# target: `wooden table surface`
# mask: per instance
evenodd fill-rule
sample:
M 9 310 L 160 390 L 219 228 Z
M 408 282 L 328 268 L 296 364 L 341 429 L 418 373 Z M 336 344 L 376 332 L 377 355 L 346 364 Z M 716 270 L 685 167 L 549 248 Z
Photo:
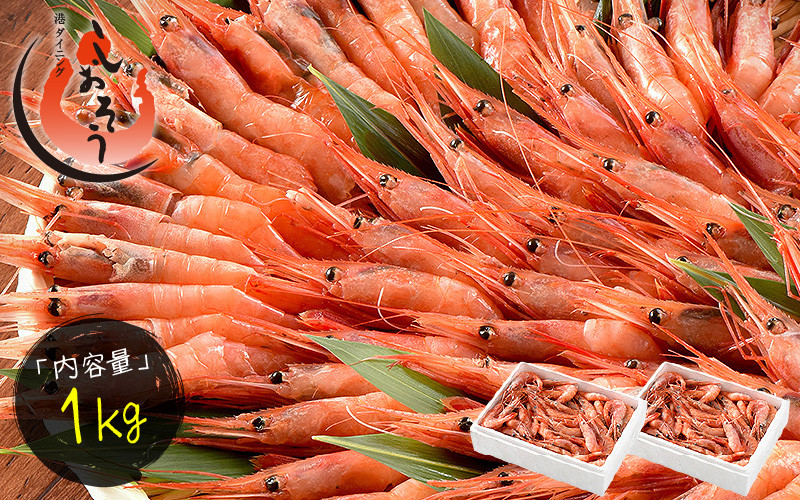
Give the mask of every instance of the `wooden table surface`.
M 54 30 L 52 15 L 43 0 L 1 0 L 0 9 L 0 91 L 11 91 L 16 70 L 23 53 L 35 38 L 43 38 L 38 50 L 51 55 Z M 0 484 L 2 488 L 0 499 L 68 499 L 82 500 L 91 498 L 82 485 L 64 479 L 47 468 L 34 457 L 5 455 L 0 457 Z M 0 154 L 0 174 L 36 184 L 40 181 L 42 174 L 2 150 Z M 32 53 L 28 60 L 23 85 L 41 91 L 43 81 L 53 64 L 52 58 Z M 0 205 L 0 233 L 22 233 L 27 219 L 19 210 L 3 201 Z M 14 420 L 0 420 L 0 447 L 7 448 L 23 443 Z M 0 265 L 0 291 L 11 282 L 12 291 L 16 285 L 15 269 L 4 265 Z M 10 97 L 0 95 L 0 115 L 5 123 L 12 122 Z M 0 387 L 0 397 L 11 396 L 11 384 L 6 380 Z M 0 360 L 0 368 L 9 367 L 14 363 Z M 16 335 L 13 331 L 2 336 Z

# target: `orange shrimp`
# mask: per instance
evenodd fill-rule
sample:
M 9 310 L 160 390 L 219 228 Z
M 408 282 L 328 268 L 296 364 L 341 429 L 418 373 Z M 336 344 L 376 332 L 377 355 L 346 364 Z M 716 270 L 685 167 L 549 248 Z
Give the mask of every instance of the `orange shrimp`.
M 760 471 L 756 480 L 745 498 L 752 499 L 762 499 L 784 488 L 800 474 L 800 442 L 794 441 L 778 441 L 767 461 Z M 732 500 L 741 496 L 709 483 L 703 483 L 693 488 L 683 496 L 680 500 Z
M 327 332 L 327 336 L 345 340 L 377 345 L 413 352 L 440 355 L 445 355 L 468 358 L 479 356 L 482 354 L 481 350 L 471 346 L 458 340 L 432 335 L 417 335 L 409 333 L 393 333 L 343 330 L 334 332 Z
M 469 432 L 472 425 L 484 407 L 480 405 L 476 408 L 451 412 L 444 414 L 424 414 L 387 410 L 383 410 L 384 414 L 390 417 L 388 422 L 377 421 L 374 425 L 390 433 L 413 439 L 439 448 L 443 448 L 464 455 L 484 458 L 484 456 L 477 453 L 474 450 Z
M 358 65 L 365 75 L 387 91 L 399 94 L 398 90 L 403 88 L 403 69 L 377 28 L 367 19 L 353 7 L 352 3 L 346 0 L 308 0 L 308 3 L 329 29 L 330 36 L 334 39 L 350 61 Z
M 310 170 L 319 189 L 331 200 L 340 201 L 348 199 L 353 193 L 354 184 L 324 142 L 331 135 L 310 117 L 278 104 L 252 91 L 243 79 L 218 51 L 199 34 L 191 23 L 179 10 L 160 1 L 147 3 L 137 0 L 134 4 L 141 15 L 159 55 L 172 72 L 191 86 L 194 93 L 209 113 L 232 130 L 255 142 L 295 157 Z M 214 80 L 206 77 L 211 74 L 215 75 Z
M 253 16 L 219 6 L 208 1 L 192 0 L 171 0 L 196 22 L 198 29 L 214 43 L 241 74 L 253 90 L 284 103 L 293 109 L 300 110 L 317 119 L 331 131 L 343 140 L 353 144 L 352 134 L 330 95 L 324 90 L 314 86 L 294 74 L 279 55 L 257 31 L 261 23 Z
M 614 358 L 658 360 L 664 352 L 647 332 L 624 321 L 592 319 L 585 322 L 564 320 L 516 321 L 483 321 L 462 317 L 453 317 L 430 314 L 417 314 L 415 321 L 420 331 L 453 338 L 483 350 L 486 354 L 510 361 L 545 361 L 558 355 L 566 349 L 579 349 Z
M 763 94 L 772 81 L 776 64 L 775 51 L 772 33 L 772 8 L 773 2 L 769 0 L 743 0 L 738 3 L 732 19 L 731 51 L 728 59 L 727 70 L 738 87 L 751 98 L 756 99 Z
M 251 317 L 290 327 L 299 327 L 296 318 L 247 295 L 236 288 L 222 285 L 186 285 L 130 283 L 114 283 L 71 288 L 55 287 L 51 290 L 22 293 L 11 293 L 0 296 L 0 312 L 8 319 L 27 325 L 51 325 L 74 319 L 92 316 L 123 320 L 134 320 L 155 317 L 173 318 L 214 313 L 223 313 L 235 317 Z
M 16 180 L 0 176 L 0 190 L 4 200 L 29 213 L 50 221 L 52 228 L 69 232 L 98 234 L 139 244 L 148 245 L 189 254 L 206 256 L 256 267 L 263 267 L 264 263 L 239 240 L 175 223 L 168 216 L 136 207 L 93 201 L 80 201 L 47 192 Z
M 387 418 L 377 410 L 384 409 L 409 410 L 380 391 L 364 395 L 313 400 L 276 408 L 243 414 L 228 418 L 200 418 L 186 417 L 184 421 L 193 435 L 200 437 L 183 438 L 199 444 L 207 444 L 231 450 L 275 452 L 298 456 L 307 456 L 334 449 L 312 438 L 317 435 L 349 436 L 375 432 L 364 424 Z
M 462 19 L 458 13 L 447 1 L 439 0 L 409 0 L 419 19 L 424 19 L 424 12 L 426 10 L 469 46 L 477 51 L 479 47 L 479 35 L 475 29 Z
M 758 103 L 763 109 L 774 117 L 779 118 L 783 115 L 800 111 L 800 48 L 793 44 L 791 50 L 778 69 L 775 79 L 758 99 Z
M 251 10 L 261 18 L 265 25 L 296 53 L 329 78 L 377 106 L 402 117 L 402 104 L 399 98 L 390 92 L 395 88 L 386 89 L 365 75 L 364 71 L 350 61 L 328 32 L 315 12 L 302 0 L 263 1 L 251 0 Z
M 419 481 L 413 479 L 409 479 L 386 492 L 379 492 L 330 497 L 325 500 L 421 500 L 434 494 L 436 490 Z
M 386 490 L 395 486 L 406 480 L 406 476 L 379 462 L 355 451 L 345 450 L 313 457 L 273 467 L 239 478 L 207 482 L 190 482 L 186 483 L 166 482 L 158 483 L 160 488 L 184 490 L 191 490 L 196 493 L 215 494 L 229 493 L 249 497 L 257 494 L 262 498 L 268 498 L 292 500 L 308 500 L 328 497 L 337 494 L 367 493 Z
M 702 100 L 697 98 L 678 78 L 675 67 L 646 23 L 646 16 L 642 2 L 635 0 L 613 0 L 613 21 L 612 26 L 615 34 L 620 61 L 635 85 L 658 107 L 671 115 L 688 131 L 697 137 L 702 137 L 708 117 L 708 112 Z
M 764 500 L 789 500 L 800 497 L 800 475 L 798 475 L 783 488 L 765 497 Z

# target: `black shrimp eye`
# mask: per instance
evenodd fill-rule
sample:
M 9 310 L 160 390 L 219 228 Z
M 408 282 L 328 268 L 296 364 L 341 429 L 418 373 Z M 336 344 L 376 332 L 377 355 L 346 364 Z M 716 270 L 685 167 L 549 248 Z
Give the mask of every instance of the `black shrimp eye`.
M 51 395 L 55 394 L 58 390 L 58 385 L 56 381 L 52 380 L 49 381 L 42 385 L 42 391 L 49 395 Z
M 60 291 L 60 287 L 59 286 L 54 284 L 48 288 L 48 292 L 58 292 Z
M 163 15 L 159 21 L 159 25 L 163 30 L 168 31 L 175 30 L 178 26 L 178 20 L 176 16 L 170 15 Z
M 397 178 L 389 174 L 381 174 L 378 179 L 379 185 L 382 187 L 389 189 L 395 188 L 398 182 Z
M 83 197 L 84 190 L 80 187 L 74 186 L 66 189 L 65 194 L 68 198 L 72 199 L 77 200 Z
M 67 176 L 63 174 L 59 174 L 57 178 L 57 181 L 59 185 L 63 187 L 67 179 Z
M 722 90 L 721 89 L 722 94 L 726 95 L 730 95 L 734 93 L 733 89 L 727 88 Z
M 283 382 L 283 373 L 280 371 L 275 371 L 269 375 L 270 382 L 273 384 L 279 384 Z
M 663 309 L 658 308 L 654 308 L 648 313 L 648 318 L 651 323 L 656 325 L 660 325 L 666 318 L 667 314 Z
M 513 484 L 513 480 L 503 480 L 499 482 L 501 486 L 509 486 Z M 498 477 L 508 477 L 511 475 L 507 472 L 500 472 L 499 474 L 498 472 Z
M 526 247 L 528 251 L 532 253 L 536 253 L 540 250 L 544 248 L 540 240 L 536 238 L 530 238 L 526 243 Z
M 73 157 L 68 157 L 63 160 L 63 163 L 69 166 L 71 166 L 74 164 L 75 160 Z
M 766 329 L 772 333 L 780 334 L 786 332 L 787 328 L 784 322 L 778 318 L 774 317 L 768 319 L 765 325 Z
M 573 91 L 573 86 L 570 84 L 565 84 L 560 87 L 560 92 L 562 95 L 566 95 Z
M 781 19 L 780 16 L 771 16 L 771 26 L 773 30 L 777 29 L 780 24 Z
M 516 273 L 512 272 L 507 272 L 502 275 L 501 278 L 503 285 L 511 287 L 514 283 L 517 277 Z
M 688 263 L 689 261 L 689 259 L 685 256 L 680 256 L 675 259 L 676 260 L 680 262 Z
M 487 340 L 491 337 L 496 333 L 494 328 L 492 326 L 488 325 L 484 325 L 480 327 L 478 332 L 480 337 L 485 340 Z
M 279 491 L 280 487 L 278 480 L 276 476 L 269 476 L 265 481 L 265 486 L 269 492 L 275 492 Z
M 619 24 L 622 29 L 626 29 L 632 25 L 634 20 L 633 16 L 632 15 L 628 13 L 623 13 L 625 14 L 620 15 L 617 20 Z
M 353 228 L 356 229 L 360 228 L 365 219 L 363 216 L 357 216 L 354 221 L 353 224 Z
M 50 239 L 52 235 L 52 231 L 46 231 L 43 236 L 43 241 L 48 245 L 51 247 L 54 246 L 54 245 Z
M 265 427 L 266 424 L 264 419 L 259 416 L 254 419 L 251 423 L 254 429 L 258 432 L 262 431 Z
M 656 16 L 647 20 L 647 25 L 652 29 L 655 31 L 660 31 L 664 24 L 663 20 L 660 17 Z
M 637 359 L 631 359 L 625 360 L 624 367 L 630 369 L 637 369 L 640 363 Z
M 462 417 L 458 422 L 457 424 L 460 431 L 464 432 L 468 432 L 472 426 L 473 422 L 469 417 Z
M 788 220 L 795 214 L 797 210 L 789 204 L 784 204 L 779 207 L 776 214 L 779 220 L 784 221 Z
M 38 255 L 37 260 L 43 264 L 47 268 L 51 268 L 55 262 L 55 258 L 50 251 L 43 251 Z
M 579 33 L 586 31 L 586 26 L 582 25 L 576 25 L 575 28 Z
M 488 100 L 482 99 L 475 104 L 474 110 L 480 114 L 486 116 L 490 115 L 494 111 L 492 104 Z
M 231 22 L 229 18 L 227 17 L 226 17 L 222 20 L 224 21 L 226 25 L 230 25 Z
M 55 317 L 61 316 L 64 312 L 64 308 L 63 304 L 61 300 L 57 298 L 51 298 L 49 303 L 47 306 L 47 310 L 49 314 Z
M 725 235 L 725 231 L 724 227 L 718 224 L 713 222 L 708 222 L 706 226 L 705 230 L 712 238 L 717 239 Z
M 605 170 L 610 171 L 614 171 L 618 164 L 617 160 L 616 160 L 612 158 L 606 158 L 608 159 L 604 159 L 602 165 Z
M 455 150 L 459 148 L 463 143 L 463 141 L 459 138 L 455 138 L 450 141 L 449 146 L 451 149 Z
M 341 275 L 341 270 L 334 266 L 332 266 L 325 270 L 324 276 L 327 281 L 332 283 L 340 279 Z
M 766 392 L 764 393 L 772 394 L 772 392 L 769 388 L 765 387 L 759 387 L 757 390 L 761 392 Z
M 645 120 L 647 124 L 654 126 L 660 125 L 663 120 L 660 114 L 656 111 L 649 111 L 645 116 Z

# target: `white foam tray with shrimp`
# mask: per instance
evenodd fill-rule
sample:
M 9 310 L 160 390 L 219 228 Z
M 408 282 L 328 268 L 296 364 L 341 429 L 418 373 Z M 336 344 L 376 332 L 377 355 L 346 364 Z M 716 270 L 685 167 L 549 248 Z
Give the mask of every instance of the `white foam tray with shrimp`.
M 554 371 L 542 368 L 526 363 L 520 363 L 500 388 L 472 426 L 470 431 L 474 448 L 476 452 L 494 457 L 599 495 L 603 494 L 613 479 L 622 462 L 643 426 L 646 414 L 646 402 L 633 396 L 628 395 Z M 481 425 L 485 417 L 500 401 L 507 388 L 517 377 L 526 372 L 532 372 L 544 379 L 577 384 L 579 391 L 601 393 L 613 399 L 617 399 L 634 408 L 632 416 L 603 465 L 599 466 L 543 448 Z
M 741 495 L 747 495 L 758 474 L 772 451 L 788 421 L 790 402 L 784 399 L 672 363 L 664 362 L 656 371 L 641 391 L 639 397 L 643 398 L 647 391 L 664 373 L 671 372 L 679 373 L 684 379 L 718 383 L 723 391 L 743 393 L 753 398 L 765 401 L 776 409 L 776 414 L 747 464 L 743 466 L 728 462 L 717 457 L 703 454 L 641 431 L 630 453 L 652 462 L 659 464 Z
M 87 491 L 94 500 L 147 500 L 147 496 L 142 490 L 134 488 L 127 488 L 123 486 L 109 487 L 96 487 L 86 485 Z M 46 289 L 52 284 L 47 277 L 39 273 L 35 273 L 27 269 L 19 270 L 17 292 L 27 292 Z M 38 235 L 44 228 L 45 224 L 43 220 L 37 217 L 29 216 L 24 235 Z M 40 184 L 40 188 L 52 192 L 56 192 L 56 183 L 51 177 L 45 176 Z M 19 329 L 19 336 L 36 335 L 36 332 Z M 80 479 L 81 471 L 72 466 L 73 471 Z

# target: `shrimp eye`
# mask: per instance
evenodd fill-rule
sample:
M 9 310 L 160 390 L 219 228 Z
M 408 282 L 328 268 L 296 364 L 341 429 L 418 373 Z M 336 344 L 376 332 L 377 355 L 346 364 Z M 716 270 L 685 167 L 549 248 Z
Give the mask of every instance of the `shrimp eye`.
M 37 260 L 43 264 L 47 268 L 51 268 L 54 264 L 55 259 L 51 252 L 47 251 L 43 251 L 38 255 Z
M 780 16 L 775 15 L 777 16 L 771 16 L 771 26 L 773 30 L 777 29 L 779 25 L 781 20 Z
M 63 174 L 59 174 L 58 178 L 57 176 L 57 181 L 60 186 L 64 187 L 64 185 L 67 179 L 67 176 Z
M 79 108 L 75 113 L 75 118 L 78 123 L 84 126 L 86 126 L 92 122 L 95 118 L 95 114 L 91 111 L 84 108 Z
M 455 138 L 450 141 L 449 146 L 451 149 L 456 150 L 463 144 L 463 141 L 459 138 Z
M 734 93 L 734 90 L 729 88 L 728 88 L 721 90 L 722 94 L 726 95 L 730 95 Z
M 528 251 L 532 253 L 536 253 L 544 248 L 539 239 L 535 238 L 530 238 L 526 243 L 526 247 Z
M 473 109 L 483 116 L 487 116 L 493 113 L 493 106 L 488 100 L 482 99 L 476 103 L 476 105 Z
M 159 22 L 159 26 L 165 31 L 173 31 L 179 27 L 179 23 L 177 17 L 172 15 L 165 15 L 160 18 Z
M 258 432 L 262 431 L 265 427 L 266 424 L 264 419 L 259 416 L 254 419 L 251 423 L 254 429 Z
M 711 222 L 706 224 L 706 231 L 712 238 L 717 239 L 721 237 L 726 233 L 724 227 L 716 223 Z
M 503 480 L 499 482 L 501 486 L 509 486 L 513 484 L 513 480 Z M 498 472 L 498 477 L 508 477 L 511 475 L 507 472 L 500 472 L 499 474 Z
M 55 292 L 60 292 L 60 287 L 57 285 L 53 285 L 48 288 L 48 292 L 54 293 Z
M 570 84 L 565 84 L 560 87 L 560 92 L 562 95 L 566 95 L 572 92 L 574 87 Z
M 649 111 L 645 116 L 645 120 L 647 124 L 654 126 L 660 125 L 663 121 L 661 115 L 656 111 Z
M 494 328 L 492 326 L 488 325 L 484 325 L 479 328 L 479 329 L 478 333 L 481 338 L 485 340 L 487 340 L 496 333 Z
M 230 25 L 231 22 L 229 18 L 228 17 L 224 17 L 226 18 L 223 18 L 223 22 L 224 21 L 226 25 Z
M 661 324 L 666 318 L 667 314 L 663 309 L 658 308 L 654 308 L 648 313 L 648 318 L 651 323 L 657 325 Z
M 625 14 L 620 15 L 617 20 L 619 24 L 622 29 L 626 29 L 632 25 L 634 20 L 633 16 L 632 15 L 628 13 L 623 13 Z
M 689 259 L 685 256 L 680 256 L 675 259 L 676 260 L 680 262 L 688 263 L 689 261 Z
M 378 179 L 379 184 L 380 186 L 388 189 L 392 189 L 397 186 L 398 182 L 397 178 L 389 174 L 381 174 Z
M 797 210 L 792 206 L 787 204 L 782 204 L 779 208 L 776 215 L 781 221 L 785 221 L 791 218 L 795 214 Z
M 639 366 L 640 362 L 636 359 L 632 359 L 625 360 L 624 367 L 630 369 L 635 369 Z
M 460 431 L 464 432 L 468 432 L 472 426 L 473 422 L 469 417 L 462 417 L 458 422 L 457 424 Z
M 327 281 L 332 283 L 335 282 L 341 278 L 341 270 L 334 266 L 332 266 L 325 270 L 324 276 Z
M 271 492 L 275 492 L 279 491 L 280 487 L 278 480 L 276 476 L 269 476 L 265 481 L 265 485 L 268 491 Z
M 152 61 L 162 68 L 166 70 L 166 64 L 163 60 L 158 54 L 154 54 L 151 58 Z
M 354 221 L 353 224 L 353 228 L 356 229 L 360 228 L 360 227 L 365 219 L 363 216 L 357 216 Z
M 582 25 L 576 25 L 575 28 L 579 33 L 586 31 L 586 26 Z
M 765 325 L 766 329 L 771 332 L 779 334 L 786 332 L 787 328 L 783 321 L 778 318 L 773 317 L 768 319 Z
M 487 356 L 482 361 L 481 366 L 484 368 L 489 368 L 489 367 L 491 364 L 491 358 Z
M 658 31 L 663 27 L 664 23 L 663 21 L 660 17 L 656 16 L 647 20 L 647 22 L 646 22 L 649 27 L 655 31 Z
M 280 371 L 275 371 L 269 375 L 270 382 L 273 384 L 279 384 L 283 382 L 283 373 Z
M 513 285 L 517 277 L 516 273 L 512 272 L 507 272 L 502 275 L 501 278 L 503 284 L 510 287 Z
M 772 392 L 769 388 L 765 387 L 759 387 L 757 390 L 761 392 L 766 392 L 764 393 L 772 394 Z
M 618 164 L 617 160 L 616 160 L 612 158 L 608 158 L 604 160 L 603 161 L 602 165 L 605 170 L 610 171 L 614 171 Z
M 47 310 L 49 314 L 55 317 L 61 316 L 64 311 L 64 306 L 61 300 L 57 298 L 51 298 L 49 303 L 47 306 Z
M 58 390 L 58 385 L 56 381 L 52 380 L 49 381 L 42 385 L 42 391 L 49 395 L 55 394 Z
M 79 187 L 75 186 L 73 186 L 65 190 L 65 195 L 69 198 L 75 200 L 82 198 L 83 194 L 83 189 Z

